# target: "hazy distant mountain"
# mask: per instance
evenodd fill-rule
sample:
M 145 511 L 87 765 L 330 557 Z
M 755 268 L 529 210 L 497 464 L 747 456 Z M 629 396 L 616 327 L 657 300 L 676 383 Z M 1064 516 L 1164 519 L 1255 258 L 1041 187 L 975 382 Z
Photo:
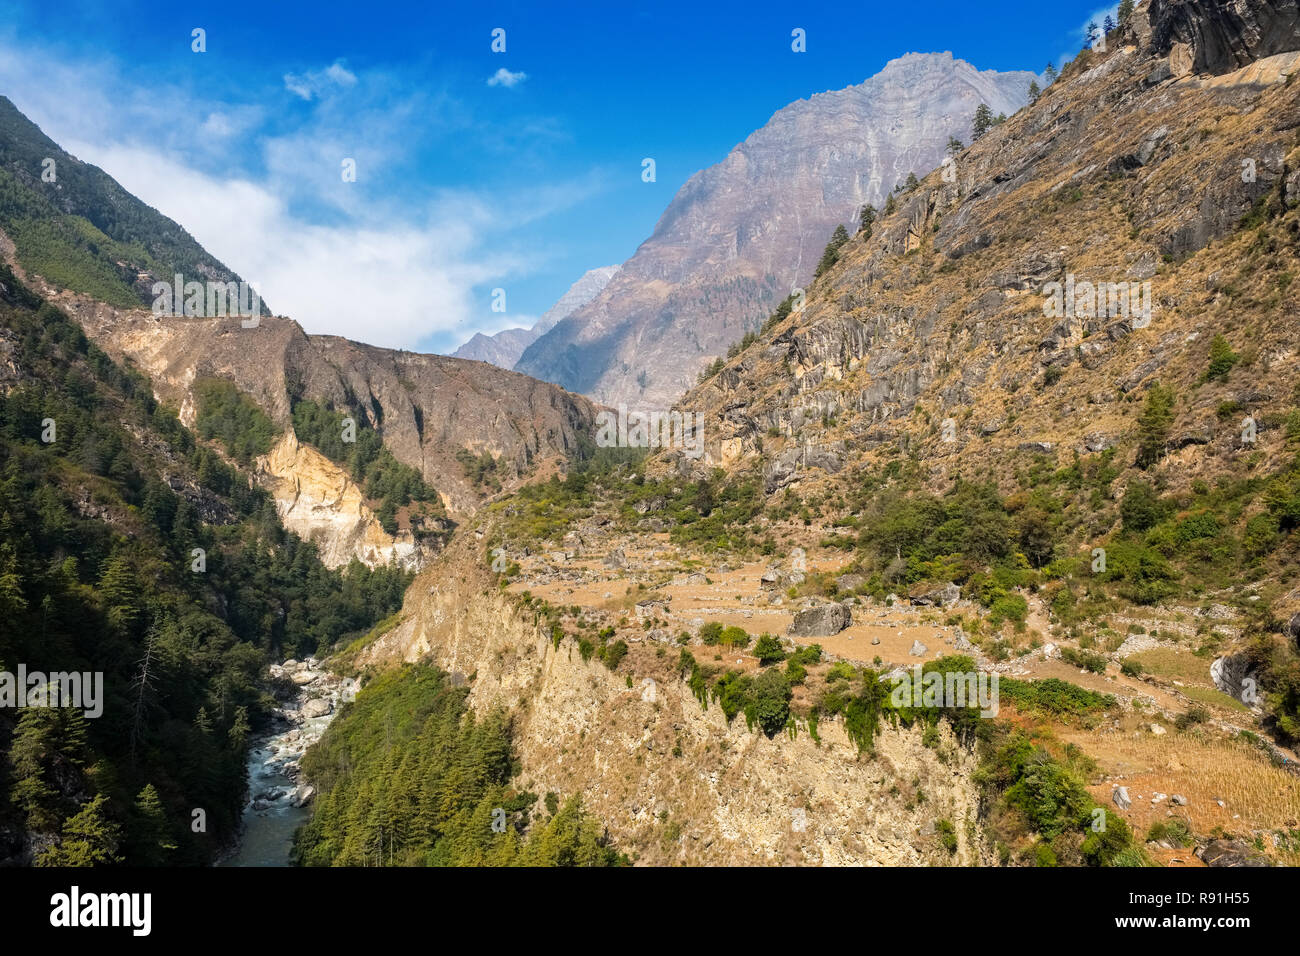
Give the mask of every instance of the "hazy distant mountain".
M 510 328 L 491 335 L 478 333 L 453 353 L 453 357 L 484 361 L 506 369 L 512 369 L 527 347 L 573 312 L 596 297 L 620 269 L 619 264 L 589 270 L 530 328 Z
M 691 177 L 671 202 L 652 234 L 598 296 L 530 345 L 515 368 L 610 403 L 668 404 L 694 383 L 699 370 L 763 320 L 792 287 L 806 285 L 836 224 L 850 226 L 863 203 L 882 206 L 888 193 L 912 172 L 923 175 L 941 163 L 950 135 L 970 142 L 970 122 L 979 103 L 1011 115 L 1025 103 L 1033 73 L 981 71 L 948 53 L 906 54 L 860 85 L 812 96 L 783 108 L 718 164 Z

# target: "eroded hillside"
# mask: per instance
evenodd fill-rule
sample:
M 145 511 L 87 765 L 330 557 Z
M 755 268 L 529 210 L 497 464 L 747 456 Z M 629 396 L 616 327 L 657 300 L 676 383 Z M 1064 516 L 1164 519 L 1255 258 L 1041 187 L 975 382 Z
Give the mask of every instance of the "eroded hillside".
M 1300 851 L 1300 788 L 1293 745 L 1300 734 L 1300 545 L 1300 396 L 1293 280 L 1300 251 L 1300 99 L 1293 76 L 1300 42 L 1278 50 L 1276 36 L 1293 34 L 1294 10 L 1261 2 L 1140 5 L 1131 26 L 1110 34 L 1107 51 L 1084 52 L 1043 95 L 892 201 L 838 252 L 838 262 L 677 406 L 702 417 L 703 458 L 673 448 L 579 470 L 493 504 L 409 593 L 402 622 L 362 653 L 364 667 L 427 656 L 471 683 L 476 707 L 504 701 L 517 709 L 522 770 L 532 786 L 578 793 L 640 861 L 958 862 L 1228 864 L 1295 862 Z M 1003 708 L 995 721 L 893 708 L 879 693 L 917 665 L 1000 676 Z M 1085 287 L 1125 283 L 1127 312 L 1089 304 Z M 859 813 L 873 804 L 891 839 Z M 1072 305 L 1052 313 L 1053 282 Z

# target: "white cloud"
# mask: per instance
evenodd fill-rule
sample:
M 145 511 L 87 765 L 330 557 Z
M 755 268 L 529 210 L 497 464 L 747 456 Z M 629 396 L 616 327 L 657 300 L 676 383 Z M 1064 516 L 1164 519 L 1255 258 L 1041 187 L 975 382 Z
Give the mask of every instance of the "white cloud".
M 503 86 L 507 88 L 513 88 L 527 78 L 527 74 L 521 71 L 517 72 L 512 72 L 503 67 L 498 69 L 496 73 L 487 80 L 487 86 Z
M 336 61 L 323 71 L 310 71 L 304 74 L 286 73 L 283 78 L 285 88 L 307 102 L 319 97 L 333 88 L 343 88 L 355 86 L 358 78 L 342 65 L 342 61 Z
M 28 43 L 14 46 L 0 39 L 0 88 L 59 144 L 82 160 L 98 165 L 140 199 L 176 221 L 226 266 L 255 284 L 271 308 L 300 322 L 308 332 L 336 334 L 381 346 L 415 348 L 534 321 L 533 315 L 492 313 L 489 292 L 537 271 L 549 251 L 521 251 L 519 227 L 570 207 L 609 185 L 600 171 L 572 179 L 436 191 L 428 184 L 420 150 L 445 137 L 471 135 L 489 150 L 499 148 L 500 131 L 448 93 L 394 73 L 368 72 L 359 79 L 341 64 L 296 79 L 311 93 L 311 110 L 272 115 L 252 97 L 245 101 L 216 100 L 182 86 L 132 81 L 112 59 L 75 60 Z M 358 182 L 342 183 L 339 162 L 345 157 L 357 159 Z M 199 117 L 198 130 L 173 122 L 178 114 Z M 425 135 L 412 141 L 412 126 Z
M 474 287 L 504 281 L 501 276 L 526 270 L 532 263 L 506 252 L 489 254 L 482 249 L 484 228 L 495 219 L 493 213 L 472 196 L 450 195 L 439 201 L 421 223 L 318 225 L 296 218 L 277 195 L 260 185 L 243 179 L 222 179 L 194 171 L 165 156 L 143 148 L 76 143 L 79 154 L 101 166 L 131 192 L 185 226 L 207 250 L 252 283 L 276 312 L 298 319 L 309 332 L 341 335 L 382 346 L 407 348 L 433 333 L 498 328 L 502 317 L 490 312 L 490 301 L 474 302 Z

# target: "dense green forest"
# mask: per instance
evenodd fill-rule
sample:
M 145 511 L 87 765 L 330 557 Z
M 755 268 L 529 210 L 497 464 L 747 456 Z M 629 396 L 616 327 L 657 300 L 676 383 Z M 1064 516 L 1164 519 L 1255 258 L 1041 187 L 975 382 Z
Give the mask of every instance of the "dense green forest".
M 267 659 L 315 652 L 368 628 L 398 608 L 411 575 L 396 568 L 369 569 L 357 562 L 339 573 L 322 566 L 314 548 L 281 528 L 271 499 L 181 425 L 173 412 L 155 402 L 147 378 L 112 361 L 64 313 L 27 291 L 7 268 L 0 266 L 0 393 L 0 670 L 103 672 L 103 716 L 87 719 L 80 710 L 30 707 L 0 711 L 0 861 L 204 863 L 235 833 L 243 795 L 245 740 L 262 719 L 268 703 L 257 682 Z M 197 831 L 195 810 L 201 810 L 206 827 Z
M 430 665 L 411 665 L 376 677 L 330 726 L 322 740 L 303 758 L 303 772 L 321 789 L 311 821 L 298 832 L 295 853 L 300 864 L 350 866 L 612 866 L 627 862 L 610 846 L 599 823 L 583 811 L 576 797 L 563 802 L 551 793 L 538 808 L 536 796 L 510 787 L 514 771 L 508 715 L 498 711 L 476 720 L 466 707 L 468 688 L 453 686 L 446 673 Z
M 249 465 L 255 457 L 267 454 L 272 448 L 277 432 L 270 418 L 250 399 L 238 390 L 234 384 L 220 379 L 204 379 L 195 383 L 196 413 L 195 429 L 202 439 L 218 439 L 230 455 L 243 465 Z
M 148 284 L 137 285 L 137 273 L 144 271 L 170 283 L 177 272 L 193 280 L 238 281 L 238 277 L 210 256 L 183 228 L 133 196 L 100 169 L 75 159 L 43 134 L 4 97 L 0 95 L 0 228 L 15 242 L 20 265 L 55 284 L 124 308 L 152 302 Z

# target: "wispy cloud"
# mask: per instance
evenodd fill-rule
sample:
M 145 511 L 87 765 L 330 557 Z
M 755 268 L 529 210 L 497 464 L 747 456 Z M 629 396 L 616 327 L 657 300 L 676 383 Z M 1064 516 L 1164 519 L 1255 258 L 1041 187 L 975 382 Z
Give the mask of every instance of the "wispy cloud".
M 302 74 L 286 73 L 283 78 L 285 88 L 304 100 L 309 101 L 322 95 L 333 89 L 353 87 L 357 82 L 357 77 L 343 65 L 341 61 L 336 61 L 324 70 L 312 71 Z
M 571 207 L 605 187 L 607 178 L 593 172 L 560 180 L 484 183 L 470 187 L 434 188 L 422 163 L 441 143 L 471 137 L 490 150 L 505 139 L 526 149 L 527 124 L 486 123 L 445 91 L 399 75 L 349 70 L 341 61 L 321 70 L 285 75 L 285 87 L 309 105 L 306 111 L 268 112 L 256 90 L 241 100 L 156 83 L 144 88 L 109 61 L 56 57 L 30 43 L 19 45 L 0 40 L 0 87 L 70 153 L 101 167 L 135 195 L 181 224 L 218 259 L 254 284 L 274 310 L 298 320 L 309 332 L 336 334 L 382 346 L 414 348 L 533 322 L 536 316 L 492 313 L 490 293 L 543 268 L 547 252 L 523 251 L 519 227 Z M 344 182 L 339 169 L 344 158 L 356 161 L 357 182 Z M 543 141 L 561 134 L 541 117 L 535 136 Z M 199 116 L 198 129 L 178 129 L 175 116 Z
M 513 88 L 522 82 L 527 78 L 527 74 L 521 71 L 517 72 L 512 72 L 503 67 L 497 70 L 487 81 L 487 85 L 492 87 L 501 86 L 508 88 Z

